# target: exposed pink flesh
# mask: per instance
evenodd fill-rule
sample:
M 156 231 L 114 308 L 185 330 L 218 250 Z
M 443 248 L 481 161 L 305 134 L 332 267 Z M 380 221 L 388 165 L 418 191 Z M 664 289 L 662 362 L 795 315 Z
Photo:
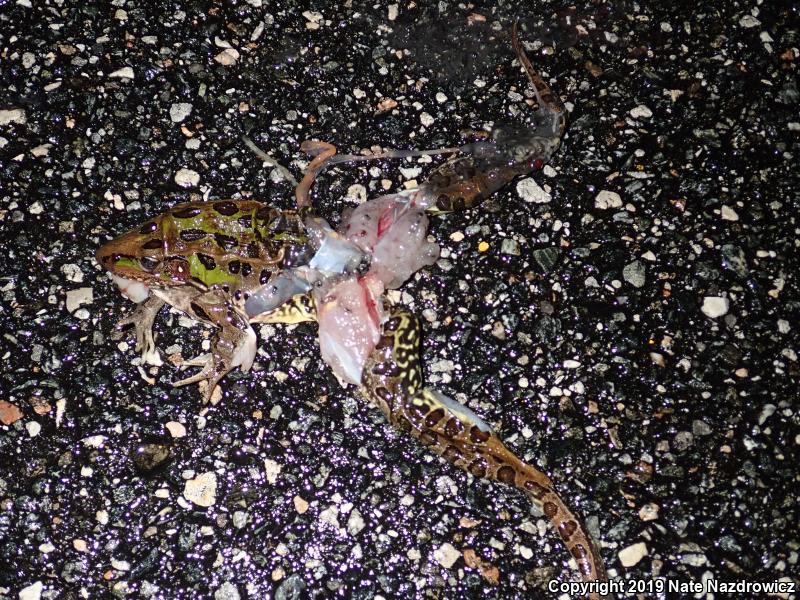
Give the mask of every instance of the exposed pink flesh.
M 364 363 L 380 338 L 382 321 L 384 317 L 382 295 L 385 288 L 397 288 L 419 269 L 435 262 L 439 254 L 439 245 L 427 241 L 428 218 L 423 209 L 413 204 L 407 194 L 393 194 L 371 200 L 357 207 L 343 223 L 340 231 L 343 236 L 362 251 L 371 254 L 370 270 L 363 278 L 352 276 L 342 279 L 330 279 L 314 291 L 317 309 L 321 353 L 324 360 L 343 381 L 360 385 Z
M 381 296 L 384 290 L 382 283 L 374 277 L 368 275 L 362 278 L 352 276 L 331 285 L 324 285 L 320 288 L 315 288 L 314 295 L 318 309 L 317 314 L 321 354 L 323 359 L 343 381 L 357 385 L 361 383 L 362 372 L 365 361 L 379 340 L 383 315 Z
M 410 204 L 406 194 L 392 194 L 369 201 L 357 207 L 343 225 L 343 233 L 347 239 L 358 246 L 361 250 L 372 254 L 371 268 L 370 272 L 379 278 L 388 289 L 397 288 L 418 270 L 435 262 L 439 253 L 439 245 L 427 241 L 428 218 L 422 209 Z

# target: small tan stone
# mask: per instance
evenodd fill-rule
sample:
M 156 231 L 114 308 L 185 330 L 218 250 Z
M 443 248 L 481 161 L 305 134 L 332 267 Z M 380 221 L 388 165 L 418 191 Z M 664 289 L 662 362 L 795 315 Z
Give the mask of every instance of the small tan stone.
M 294 506 L 296 511 L 300 514 L 303 514 L 308 511 L 309 503 L 300 496 L 296 495 L 293 499 Z
M 10 425 L 22 418 L 24 416 L 22 411 L 15 405 L 5 400 L 0 400 L 0 421 L 4 425 Z
M 186 481 L 184 489 L 183 496 L 189 501 L 198 506 L 208 507 L 214 505 L 216 501 L 216 492 L 217 480 L 215 472 L 206 472 L 192 479 Z

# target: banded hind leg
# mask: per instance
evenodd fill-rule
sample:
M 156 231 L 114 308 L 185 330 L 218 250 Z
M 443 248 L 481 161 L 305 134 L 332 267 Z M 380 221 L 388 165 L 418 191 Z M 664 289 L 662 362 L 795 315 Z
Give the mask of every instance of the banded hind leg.
M 507 448 L 487 424 L 468 408 L 436 391 L 422 386 L 422 377 L 419 363 L 420 329 L 418 320 L 406 311 L 395 311 L 384 325 L 381 339 L 367 360 L 363 370 L 362 393 L 383 412 L 392 424 L 409 433 L 429 449 L 451 463 L 475 475 L 519 488 L 540 508 L 555 528 L 577 565 L 584 581 L 604 581 L 606 577 L 602 561 L 586 529 L 561 499 L 547 475 L 521 460 Z

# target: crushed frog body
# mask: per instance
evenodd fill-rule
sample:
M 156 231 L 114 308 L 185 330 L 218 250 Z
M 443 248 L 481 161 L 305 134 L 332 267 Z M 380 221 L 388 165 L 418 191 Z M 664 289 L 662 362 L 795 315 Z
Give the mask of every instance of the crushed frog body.
M 412 313 L 386 304 L 384 290 L 401 286 L 413 273 L 437 260 L 440 248 L 426 239 L 429 216 L 471 208 L 519 176 L 541 168 L 558 148 L 565 126 L 563 105 L 533 68 L 520 43 L 515 24 L 511 34 L 513 48 L 530 81 L 539 106 L 534 125 L 493 129 L 489 140 L 440 151 L 457 154 L 432 173 L 418 188 L 369 200 L 355 209 L 336 231 L 313 213 L 309 194 L 314 180 L 326 166 L 343 162 L 431 154 L 437 151 L 390 151 L 373 157 L 337 156 L 334 145 L 309 141 L 302 147 L 314 157 L 296 191 L 297 211 L 280 210 L 257 202 L 233 200 L 179 205 L 99 248 L 96 258 L 122 292 L 139 306 L 119 324 L 135 326 L 137 347 L 146 358 L 157 356 L 151 328 L 158 310 L 166 303 L 217 329 L 210 352 L 184 363 L 201 367 L 198 373 L 173 385 L 207 381 L 205 400 L 223 376 L 238 366 L 246 372 L 253 363 L 257 345 L 252 323 L 317 322 L 322 357 L 342 381 L 356 385 L 361 396 L 384 413 L 389 422 L 450 463 L 475 475 L 521 489 L 551 522 L 586 582 L 607 580 L 599 552 L 582 523 L 565 504 L 546 475 L 517 457 L 485 421 L 465 406 L 424 384 L 420 360 L 421 323 Z

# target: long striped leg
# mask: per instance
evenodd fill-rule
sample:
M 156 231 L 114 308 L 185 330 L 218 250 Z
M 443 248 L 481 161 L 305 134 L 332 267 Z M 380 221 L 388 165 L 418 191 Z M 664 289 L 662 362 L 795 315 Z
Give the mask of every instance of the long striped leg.
M 365 364 L 361 392 L 382 410 L 392 424 L 409 433 L 432 451 L 451 463 L 475 475 L 517 487 L 525 492 L 551 522 L 578 565 L 583 581 L 601 581 L 606 579 L 604 567 L 586 529 L 560 498 L 546 475 L 520 459 L 508 449 L 486 423 L 466 407 L 429 388 L 423 388 L 419 357 L 420 329 L 417 319 L 407 311 L 396 311 L 384 325 L 381 339 Z

